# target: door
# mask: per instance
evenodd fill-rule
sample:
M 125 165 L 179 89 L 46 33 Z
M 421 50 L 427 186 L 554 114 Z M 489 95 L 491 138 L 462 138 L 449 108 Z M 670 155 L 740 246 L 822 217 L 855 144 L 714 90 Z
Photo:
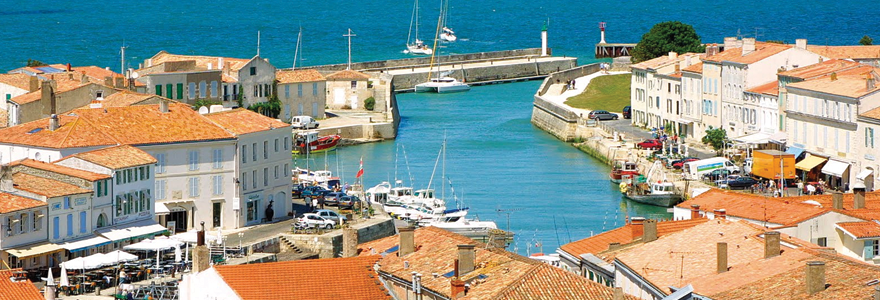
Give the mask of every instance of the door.
M 344 105 L 345 103 L 345 90 L 346 89 L 337 87 L 338 88 L 334 88 L 334 104 L 339 105 Z
M 351 109 L 357 109 L 358 105 L 358 96 L 355 94 L 351 95 L 349 95 L 349 100 Z
M 187 231 L 187 222 L 188 218 L 186 210 L 180 211 L 173 211 L 168 215 L 169 225 L 172 220 L 174 223 L 176 233 L 177 232 L 183 232 Z
M 222 202 L 216 202 L 214 203 L 213 204 L 212 211 L 212 215 L 213 227 L 216 228 L 221 227 L 222 206 Z

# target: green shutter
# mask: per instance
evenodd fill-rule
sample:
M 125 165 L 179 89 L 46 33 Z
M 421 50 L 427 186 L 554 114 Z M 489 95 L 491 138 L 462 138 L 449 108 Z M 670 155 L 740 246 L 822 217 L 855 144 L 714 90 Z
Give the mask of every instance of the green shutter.
M 866 240 L 864 243 L 864 259 L 873 259 L 874 255 L 874 243 L 878 242 L 875 240 Z
M 178 83 L 177 86 L 177 95 L 176 99 L 180 100 L 183 99 L 183 94 L 184 86 L 182 83 Z
M 155 91 L 156 95 L 157 95 L 161 96 L 162 94 L 162 85 L 156 85 L 155 87 Z
M 173 85 L 171 84 L 166 84 L 166 97 L 170 99 L 172 99 L 173 93 Z

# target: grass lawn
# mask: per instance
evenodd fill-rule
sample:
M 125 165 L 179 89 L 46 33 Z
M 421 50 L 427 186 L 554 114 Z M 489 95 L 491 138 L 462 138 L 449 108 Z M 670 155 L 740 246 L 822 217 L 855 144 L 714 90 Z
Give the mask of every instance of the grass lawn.
M 593 110 L 606 110 L 612 112 L 621 112 L 624 106 L 630 105 L 630 92 L 631 74 L 620 74 L 614 75 L 599 76 L 591 80 L 587 87 L 581 94 L 568 98 L 564 104 L 577 108 Z

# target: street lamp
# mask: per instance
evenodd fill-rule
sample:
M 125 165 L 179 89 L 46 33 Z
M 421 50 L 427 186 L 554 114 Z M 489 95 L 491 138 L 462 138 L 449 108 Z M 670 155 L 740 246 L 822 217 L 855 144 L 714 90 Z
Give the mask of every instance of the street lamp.
M 239 232 L 238 234 L 239 240 L 239 249 L 240 255 L 242 252 L 242 239 L 244 234 L 243 232 Z

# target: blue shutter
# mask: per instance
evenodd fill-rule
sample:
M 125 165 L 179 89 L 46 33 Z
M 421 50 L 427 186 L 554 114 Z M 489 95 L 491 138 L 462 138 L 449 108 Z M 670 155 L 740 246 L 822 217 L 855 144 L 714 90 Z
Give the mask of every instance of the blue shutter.
M 874 243 L 878 242 L 875 240 L 869 240 L 864 242 L 864 259 L 873 259 L 874 255 Z
M 86 231 L 86 212 L 82 211 L 84 212 L 80 212 L 80 231 L 81 233 L 85 233 Z

